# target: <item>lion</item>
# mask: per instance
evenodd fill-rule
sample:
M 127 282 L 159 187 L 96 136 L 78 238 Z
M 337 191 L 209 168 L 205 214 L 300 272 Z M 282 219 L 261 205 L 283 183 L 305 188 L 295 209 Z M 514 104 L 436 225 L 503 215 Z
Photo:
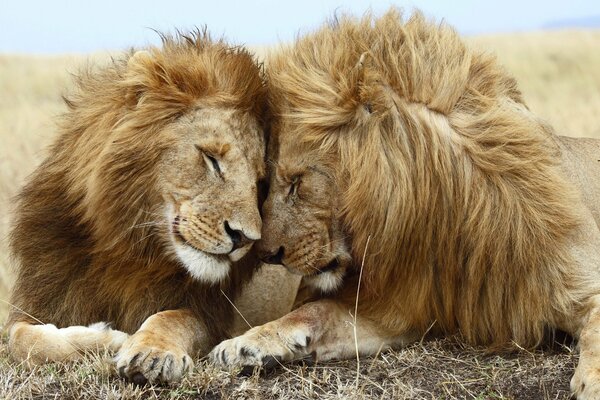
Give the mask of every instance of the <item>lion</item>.
M 87 69 L 77 79 L 77 91 L 65 101 L 69 108 L 60 125 L 60 133 L 44 162 L 37 168 L 18 197 L 11 237 L 11 248 L 18 270 L 11 301 L 13 307 L 7 322 L 10 355 L 31 365 L 51 361 L 74 360 L 87 351 L 105 348 L 116 353 L 115 363 L 120 374 L 138 383 L 178 381 L 193 365 L 192 357 L 204 354 L 227 336 L 233 319 L 232 301 L 260 263 L 252 244 L 261 237 L 260 187 L 265 176 L 265 117 L 267 109 L 267 94 L 262 67 L 247 50 L 211 39 L 205 31 L 163 37 L 162 46 L 131 52 L 103 66 Z
M 547 334 L 561 329 L 579 339 L 580 360 L 571 384 L 579 398 L 600 398 L 600 140 L 562 138 L 528 109 L 515 82 L 490 55 L 468 48 L 450 26 L 427 21 L 418 11 L 405 21 L 395 8 L 381 17 L 340 18 L 269 56 L 267 74 L 273 115 L 272 136 L 267 155 L 274 161 L 269 194 L 263 208 L 263 231 L 258 247 L 265 260 L 301 275 L 321 295 L 287 315 L 220 344 L 209 355 L 220 365 L 262 366 L 311 356 L 321 361 L 375 354 L 383 348 L 402 346 L 430 333 L 440 335 L 460 333 L 467 342 L 499 350 L 536 347 Z

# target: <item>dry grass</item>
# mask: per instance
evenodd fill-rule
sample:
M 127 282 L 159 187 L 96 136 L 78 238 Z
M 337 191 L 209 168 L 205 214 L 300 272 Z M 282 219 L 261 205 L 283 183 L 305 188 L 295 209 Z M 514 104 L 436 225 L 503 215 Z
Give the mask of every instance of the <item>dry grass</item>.
M 71 83 L 71 74 L 90 58 L 79 55 L 50 57 L 20 56 L 0 55 L 0 150 L 0 321 L 4 321 L 7 311 L 7 305 L 1 301 L 7 300 L 11 279 L 7 246 L 7 237 L 12 200 L 25 178 L 44 157 L 44 150 L 53 137 L 55 129 L 54 118 L 65 110 L 60 96 L 69 90 Z M 94 55 L 93 59 L 108 59 L 108 55 Z
M 139 388 L 118 379 L 106 355 L 90 357 L 87 361 L 70 364 L 48 364 L 29 371 L 10 362 L 6 354 L 4 341 L 0 345 L 0 398 L 21 399 L 71 399 L 97 398 L 118 399 L 279 399 L 361 399 L 365 398 L 418 399 L 569 399 L 569 379 L 577 360 L 570 348 L 518 353 L 503 356 L 486 354 L 483 350 L 464 346 L 454 339 L 443 339 L 413 345 L 401 350 L 384 352 L 377 357 L 362 359 L 357 377 L 356 360 L 315 365 L 298 364 L 265 373 L 254 372 L 251 376 L 241 376 L 235 371 L 219 371 L 206 362 L 199 362 L 193 372 L 178 385 L 168 387 L 152 386 Z
M 579 30 L 577 31 L 551 31 L 522 34 L 493 36 L 483 36 L 472 38 L 471 42 L 476 46 L 496 53 L 499 61 L 515 76 L 530 108 L 544 118 L 551 122 L 558 134 L 568 136 L 600 137 L 600 64 L 600 30 Z
M 134 388 L 115 378 L 106 359 L 98 358 L 72 365 L 51 364 L 29 372 L 8 361 L 5 338 L 0 343 L 0 398 L 217 398 L 325 398 L 372 397 L 411 398 L 536 398 L 544 399 L 567 398 L 568 384 L 576 359 L 569 348 L 548 349 L 542 352 L 497 356 L 485 355 L 483 350 L 460 346 L 456 340 L 431 341 L 362 361 L 356 387 L 356 360 L 311 367 L 297 366 L 266 375 L 243 378 L 200 364 L 192 375 L 176 388 Z M 498 53 L 498 58 L 518 80 L 530 107 L 553 124 L 560 135 L 600 137 L 600 30 L 533 33 L 470 38 L 473 45 Z M 54 135 L 53 118 L 64 110 L 59 96 L 70 88 L 69 71 L 74 73 L 87 56 L 43 57 L 0 55 L 0 189 L 0 299 L 7 300 L 11 281 L 6 243 L 11 200 L 26 177 L 44 156 L 44 149 Z M 9 307 L 0 300 L 0 323 L 4 319 Z M 107 60 L 107 55 L 94 55 L 94 59 Z

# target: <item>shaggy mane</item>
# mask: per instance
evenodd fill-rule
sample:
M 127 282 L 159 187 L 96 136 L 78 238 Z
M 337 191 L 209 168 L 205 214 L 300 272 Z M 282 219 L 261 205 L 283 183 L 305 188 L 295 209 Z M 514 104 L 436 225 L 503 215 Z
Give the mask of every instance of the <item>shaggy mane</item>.
M 574 192 L 562 177 L 557 166 L 558 150 L 550 128 L 528 111 L 515 82 L 492 57 L 469 49 L 449 26 L 429 22 L 418 12 L 405 21 L 396 9 L 379 18 L 340 18 L 271 57 L 267 71 L 276 123 L 287 123 L 275 132 L 288 143 L 303 142 L 320 152 L 323 160 L 336 159 L 342 163 L 337 179 L 342 190 L 343 220 L 352 239 L 353 258 L 360 261 L 370 236 L 359 305 L 363 314 L 397 331 L 398 327 L 426 332 L 434 320 L 434 332 L 461 332 L 469 342 L 501 346 L 515 342 L 524 347 L 536 346 L 557 314 L 570 314 L 569 304 L 577 303 L 581 278 L 563 266 L 568 264 L 566 242 L 580 219 L 573 211 Z M 347 294 L 351 299 L 355 294 L 355 286 Z
M 264 124 L 267 101 L 263 70 L 246 50 L 213 40 L 204 32 L 162 37 L 162 47 L 153 47 L 140 52 L 132 51 L 106 64 L 82 71 L 76 79 L 76 91 L 65 99 L 69 109 L 61 120 L 59 133 L 48 157 L 34 173 L 20 195 L 11 236 L 11 249 L 18 268 L 18 276 L 13 291 L 12 304 L 42 321 L 60 326 L 83 325 L 103 320 L 113 321 L 115 328 L 133 333 L 148 316 L 162 310 L 180 307 L 190 308 L 201 318 L 205 318 L 208 334 L 215 341 L 224 338 L 232 316 L 230 307 L 223 299 L 222 290 L 231 297 L 238 291 L 243 280 L 248 279 L 258 262 L 253 253 L 232 267 L 230 280 L 220 285 L 207 285 L 192 279 L 169 252 L 171 247 L 162 243 L 155 231 L 157 207 L 165 203 L 157 189 L 157 166 L 163 152 L 174 139 L 162 128 L 186 112 L 203 107 L 231 109 L 235 115 L 247 114 Z M 7 325 L 28 316 L 13 309 Z

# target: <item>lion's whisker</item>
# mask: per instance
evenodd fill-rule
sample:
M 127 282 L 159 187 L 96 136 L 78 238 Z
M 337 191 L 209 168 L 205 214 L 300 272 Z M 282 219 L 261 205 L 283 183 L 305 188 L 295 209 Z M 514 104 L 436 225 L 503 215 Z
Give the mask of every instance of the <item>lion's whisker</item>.
M 149 234 L 145 236 L 144 236 L 140 239 L 133 244 L 136 245 L 149 238 L 156 235 L 159 232 L 154 231 Z
M 164 221 L 153 221 L 149 222 L 146 222 L 134 225 L 129 228 L 129 230 L 140 228 L 152 227 L 169 226 L 169 224 Z
M 165 216 L 165 215 L 158 213 L 142 209 L 139 210 L 149 215 L 156 216 L 161 217 L 159 218 L 164 218 Z

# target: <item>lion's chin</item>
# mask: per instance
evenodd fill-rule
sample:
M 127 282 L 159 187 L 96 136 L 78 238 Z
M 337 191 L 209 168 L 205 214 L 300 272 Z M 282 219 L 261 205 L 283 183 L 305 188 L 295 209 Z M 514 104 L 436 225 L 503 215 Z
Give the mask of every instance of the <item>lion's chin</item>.
M 230 262 L 228 258 L 223 256 L 209 254 L 185 245 L 174 244 L 176 254 L 192 277 L 198 280 L 208 283 L 218 283 L 224 280 L 228 276 L 230 269 Z
M 306 284 L 314 288 L 319 290 L 324 293 L 330 293 L 335 291 L 342 285 L 345 271 L 343 267 L 327 271 L 315 275 L 305 276 L 304 280 Z
M 245 246 L 244 246 L 233 251 L 228 254 L 229 258 L 231 261 L 236 262 L 243 258 L 249 251 L 251 249 L 252 245 L 253 244 L 249 244 Z

